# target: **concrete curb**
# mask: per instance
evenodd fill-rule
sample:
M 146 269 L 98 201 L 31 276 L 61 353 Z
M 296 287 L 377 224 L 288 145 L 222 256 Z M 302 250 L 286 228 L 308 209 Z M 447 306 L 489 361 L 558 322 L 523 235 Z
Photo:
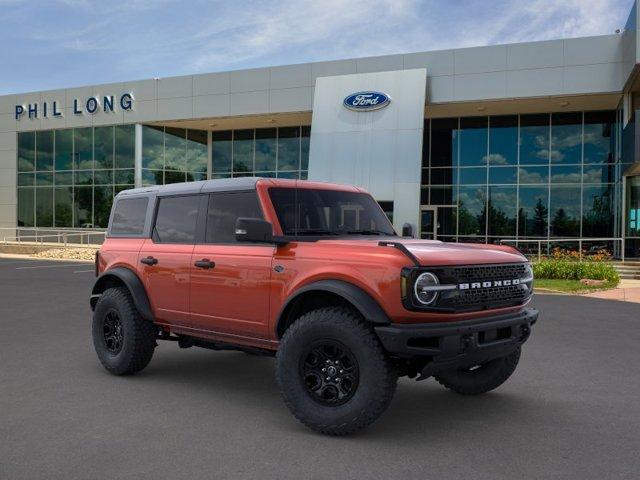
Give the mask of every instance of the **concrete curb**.
M 73 259 L 53 258 L 46 258 L 34 257 L 30 255 L 24 254 L 10 254 L 0 253 L 0 258 L 28 260 L 32 261 L 59 262 L 93 264 L 93 262 L 88 260 Z

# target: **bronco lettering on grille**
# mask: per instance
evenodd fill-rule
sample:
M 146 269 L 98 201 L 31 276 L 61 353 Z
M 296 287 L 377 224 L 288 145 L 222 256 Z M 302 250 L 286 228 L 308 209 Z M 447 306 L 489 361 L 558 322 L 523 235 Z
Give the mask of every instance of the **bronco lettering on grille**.
M 479 282 L 466 283 L 462 283 L 458 284 L 458 290 L 470 290 L 475 289 L 497 287 L 517 285 L 520 284 L 520 279 L 508 279 L 504 280 L 499 280 Z

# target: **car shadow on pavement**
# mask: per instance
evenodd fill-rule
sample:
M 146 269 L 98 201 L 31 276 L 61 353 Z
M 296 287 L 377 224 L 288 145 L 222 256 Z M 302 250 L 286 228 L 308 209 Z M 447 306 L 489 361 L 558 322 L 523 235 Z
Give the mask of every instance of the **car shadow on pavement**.
M 566 418 L 565 405 L 543 401 L 527 392 L 517 393 L 517 389 L 507 383 L 502 388 L 484 395 L 472 397 L 458 395 L 445 389 L 430 379 L 420 382 L 404 378 L 399 380 L 397 392 L 387 412 L 371 427 L 351 437 L 372 440 L 393 437 L 395 443 L 414 442 L 416 438 L 433 437 L 434 441 L 442 440 L 462 428 L 469 432 L 477 431 L 478 441 L 482 441 L 483 429 L 487 426 L 509 424 L 509 428 L 523 429 L 544 419 L 544 423 L 562 423 Z M 238 352 L 217 352 L 195 349 L 174 352 L 172 348 L 157 355 L 146 369 L 130 380 L 144 382 L 166 390 L 179 389 L 189 397 L 200 397 L 208 406 L 220 402 L 234 407 L 228 413 L 234 416 L 258 416 L 278 428 L 291 432 L 315 434 L 298 423 L 289 413 L 281 397 L 274 376 L 274 360 L 269 357 L 253 356 Z M 195 401 L 191 409 L 204 404 Z
M 369 438 L 393 435 L 395 443 L 414 442 L 418 436 L 424 441 L 430 439 L 436 442 L 451 437 L 452 432 L 465 431 L 465 436 L 473 435 L 475 430 L 478 434 L 478 441 L 482 442 L 482 432 L 490 425 L 499 426 L 508 423 L 515 427 L 519 422 L 523 425 L 530 421 L 532 416 L 543 415 L 542 405 L 536 406 L 536 400 L 501 389 L 479 396 L 467 397 L 451 392 L 436 384 L 433 379 L 428 379 L 423 382 L 412 384 L 413 380 L 403 379 L 399 383 L 395 398 L 386 413 L 374 428 L 363 434 Z M 553 415 L 550 405 L 546 404 L 544 414 Z

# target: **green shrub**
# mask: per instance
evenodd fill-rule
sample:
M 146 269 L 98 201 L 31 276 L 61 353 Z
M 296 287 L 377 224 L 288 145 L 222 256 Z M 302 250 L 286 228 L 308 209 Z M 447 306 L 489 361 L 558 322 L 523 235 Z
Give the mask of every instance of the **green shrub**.
M 602 262 L 580 262 L 564 260 L 553 260 L 550 259 L 532 263 L 535 278 L 553 279 L 579 280 L 584 279 L 605 280 L 617 285 L 619 282 L 619 276 L 617 272 L 611 264 Z

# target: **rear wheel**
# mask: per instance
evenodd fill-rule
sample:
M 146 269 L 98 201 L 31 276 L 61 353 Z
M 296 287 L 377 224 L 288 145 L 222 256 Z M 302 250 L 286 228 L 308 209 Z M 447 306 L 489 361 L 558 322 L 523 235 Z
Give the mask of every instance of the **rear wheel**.
M 485 393 L 495 389 L 504 383 L 512 374 L 515 370 L 518 364 L 521 352 L 520 346 L 515 351 L 506 356 L 495 359 L 483 364 L 468 368 L 443 372 L 434 375 L 434 378 L 442 385 L 451 390 L 463 395 L 476 395 Z
M 359 316 L 350 310 L 342 308 L 323 308 L 303 315 L 285 332 L 276 357 L 276 375 L 285 402 L 296 418 L 309 427 L 321 433 L 332 435 L 343 435 L 352 433 L 371 424 L 386 410 L 395 392 L 397 377 L 395 370 L 382 349 L 376 336 L 369 326 L 365 324 Z
M 110 372 L 117 375 L 123 375 L 136 373 L 146 367 L 153 355 L 156 344 L 156 328 L 154 324 L 143 319 L 138 313 L 128 290 L 123 287 L 106 289 L 102 294 L 95 307 L 92 326 L 93 343 L 100 362 Z

